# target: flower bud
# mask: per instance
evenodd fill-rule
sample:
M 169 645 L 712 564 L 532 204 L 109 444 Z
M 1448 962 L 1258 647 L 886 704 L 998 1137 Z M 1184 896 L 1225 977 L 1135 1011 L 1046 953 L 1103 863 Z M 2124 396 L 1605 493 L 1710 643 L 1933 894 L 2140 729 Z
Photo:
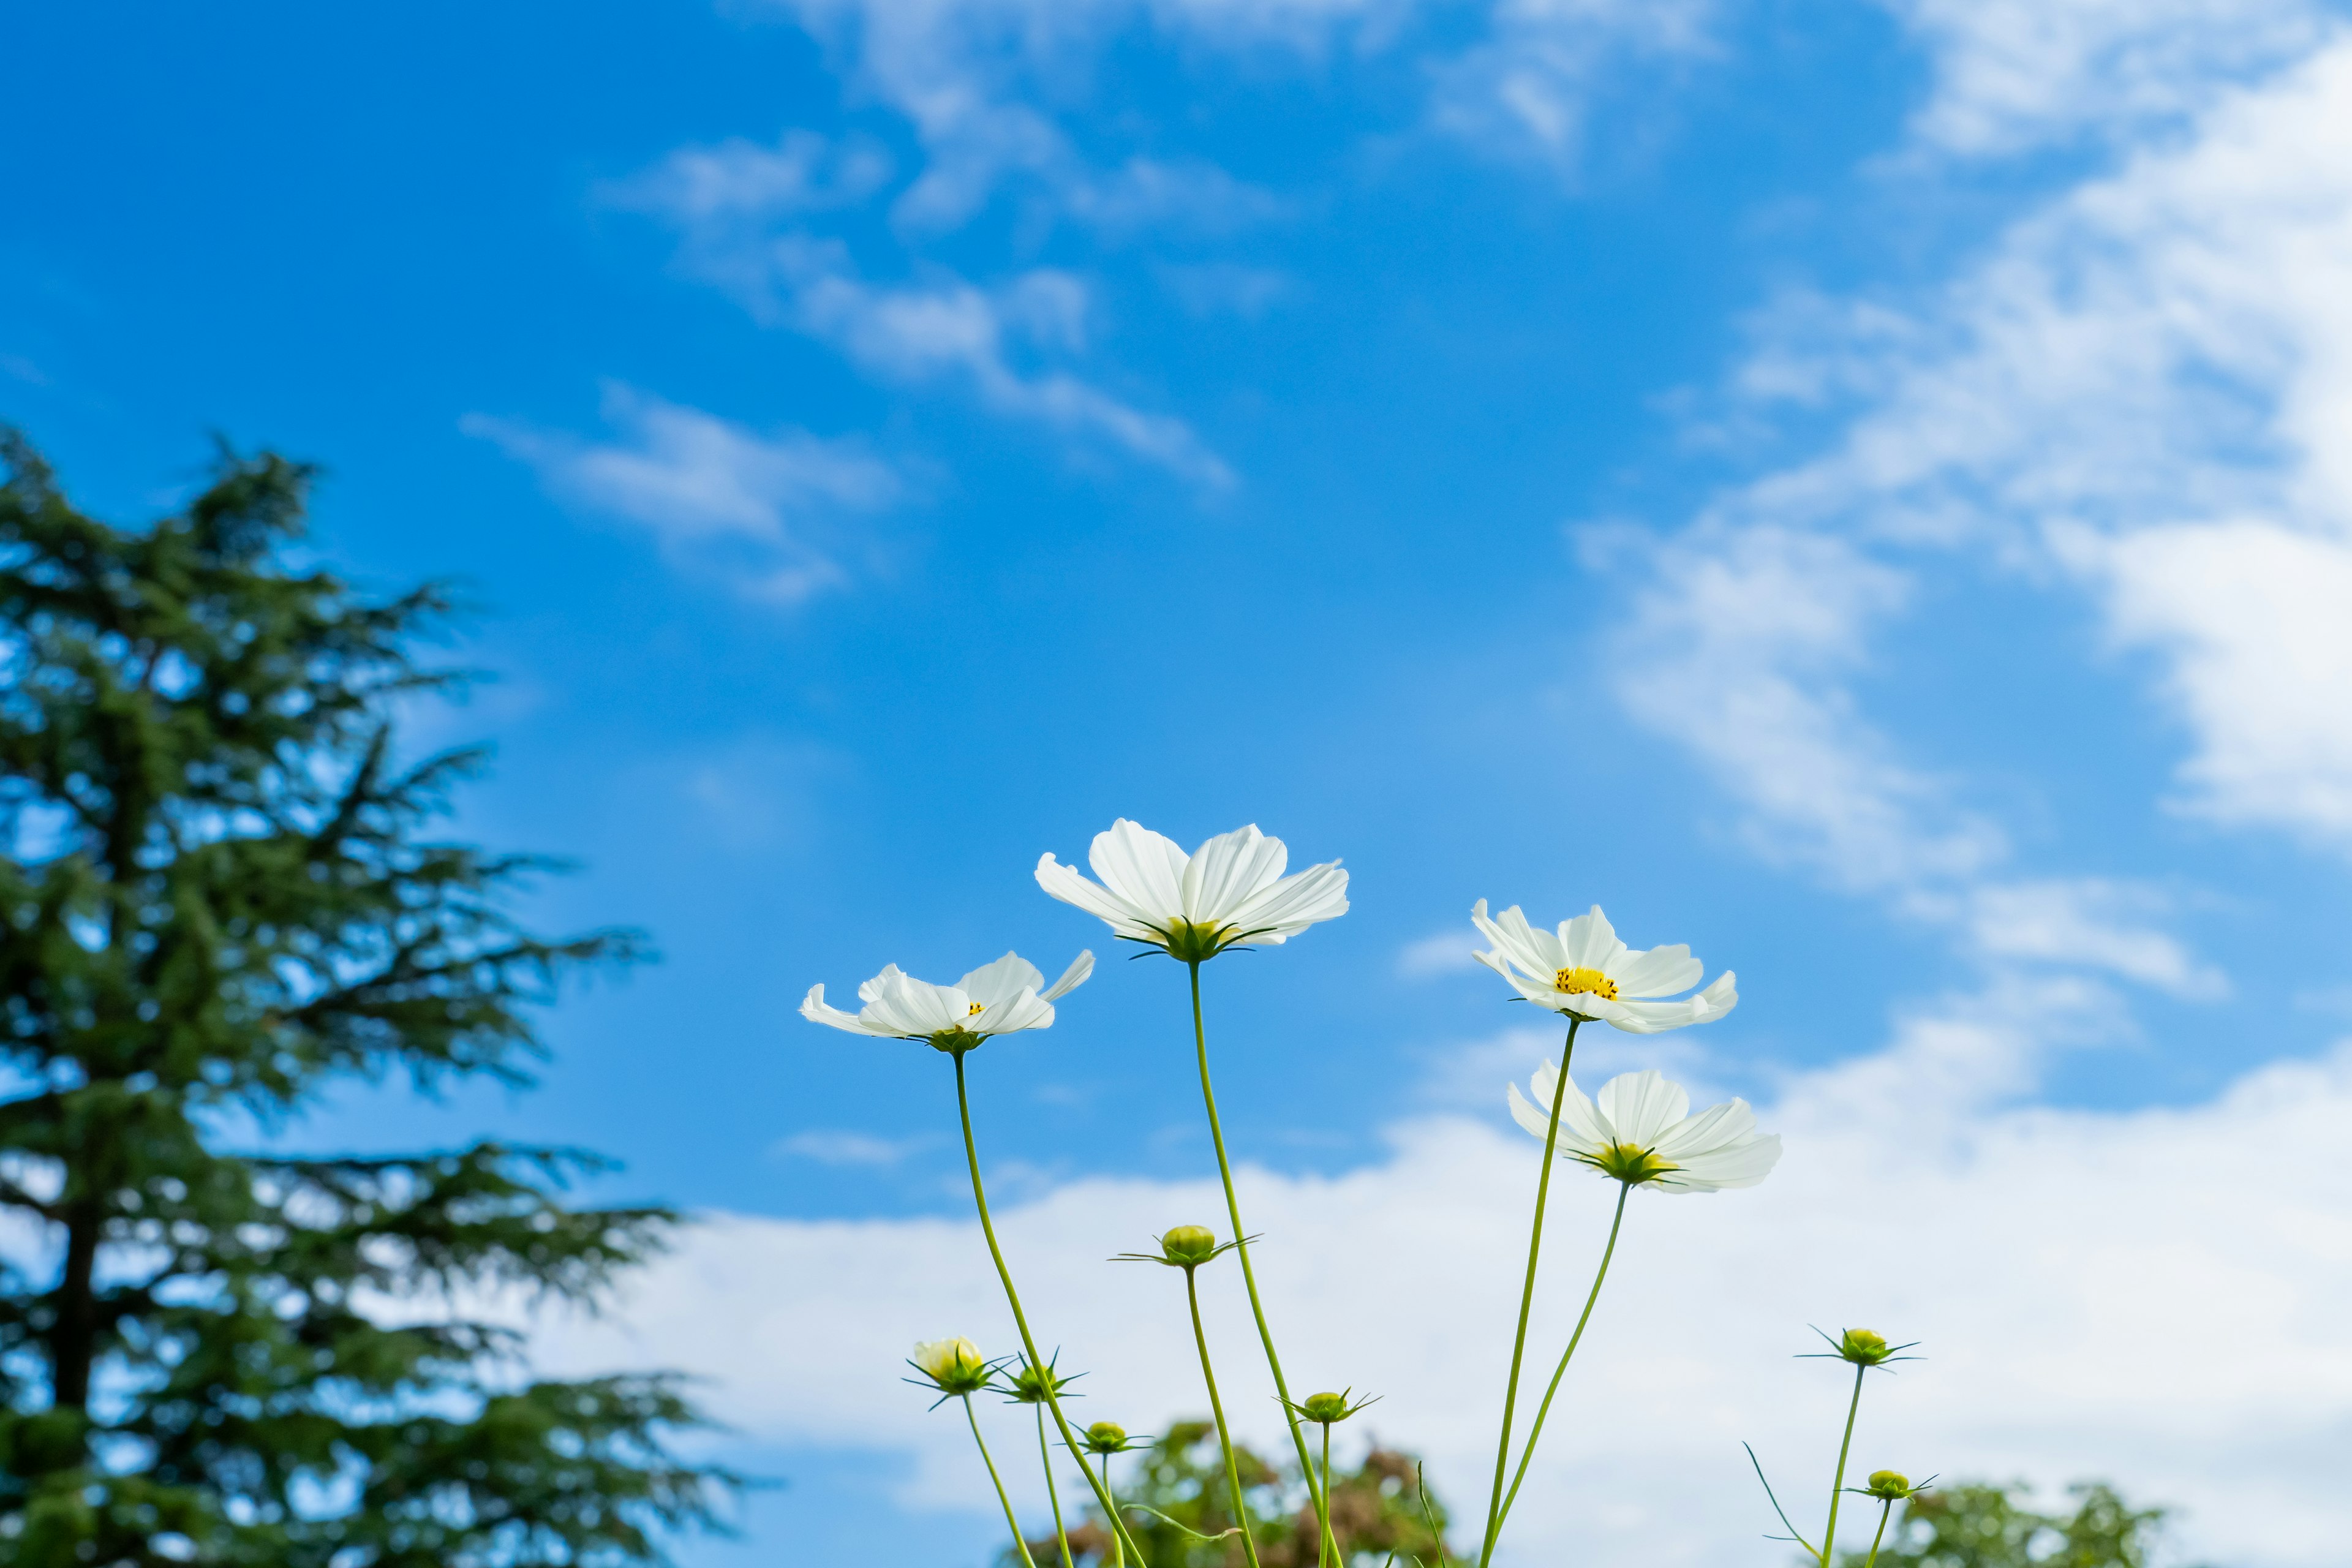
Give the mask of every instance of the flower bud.
M 1870 1496 L 1887 1500 L 1899 1500 L 1908 1497 L 1913 1489 L 1906 1477 L 1901 1473 L 1891 1470 L 1877 1470 L 1869 1475 L 1865 1490 Z
M 1327 1425 L 1346 1419 L 1355 1412 L 1344 1394 L 1325 1392 L 1308 1395 L 1300 1407 L 1305 1418 L 1311 1422 Z
M 1170 1229 L 1160 1238 L 1163 1255 L 1167 1262 L 1182 1267 L 1192 1267 L 1206 1261 L 1218 1250 L 1215 1234 L 1206 1227 L 1196 1226 L 1179 1226 Z
M 916 1343 L 909 1362 L 933 1384 L 945 1393 L 961 1394 L 976 1391 L 985 1385 L 992 1371 L 975 1345 L 969 1340 L 960 1337 Z
M 1091 1424 L 1085 1431 L 1085 1446 L 1091 1452 L 1100 1455 L 1117 1454 L 1126 1447 L 1128 1435 L 1124 1428 L 1113 1422 L 1103 1421 Z
M 1890 1348 L 1883 1336 L 1864 1329 L 1850 1328 L 1844 1331 L 1838 1346 L 1838 1356 L 1858 1365 L 1869 1366 L 1880 1364 L 1890 1357 Z

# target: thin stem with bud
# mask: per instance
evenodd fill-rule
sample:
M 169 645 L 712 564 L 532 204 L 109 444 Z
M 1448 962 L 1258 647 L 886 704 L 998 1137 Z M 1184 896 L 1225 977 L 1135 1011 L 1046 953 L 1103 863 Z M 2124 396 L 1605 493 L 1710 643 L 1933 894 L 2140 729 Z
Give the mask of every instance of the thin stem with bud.
M 994 1229 L 986 1199 L 970 1110 L 964 1052 L 952 1052 L 961 1125 L 976 1207 L 985 1240 L 1003 1289 L 1031 1367 L 1046 1365 L 1030 1329 Z M 1140 1568 L 1149 1568 L 1147 1560 L 1127 1526 L 1112 1508 L 1102 1483 L 1079 1449 L 1078 1439 L 1062 1409 L 1050 1375 L 1046 1378 L 1045 1405 L 1103 1510 L 1113 1531 Z
M 1318 1484 L 1298 1415 L 1292 1405 L 1286 1383 L 1256 1285 L 1210 1076 L 1200 980 L 1200 959 L 1188 961 L 1192 1016 L 1195 1027 L 1197 1063 L 1203 1100 L 1240 1265 L 1255 1321 L 1317 1517 L 1323 1550 L 1334 1550 L 1327 1489 Z

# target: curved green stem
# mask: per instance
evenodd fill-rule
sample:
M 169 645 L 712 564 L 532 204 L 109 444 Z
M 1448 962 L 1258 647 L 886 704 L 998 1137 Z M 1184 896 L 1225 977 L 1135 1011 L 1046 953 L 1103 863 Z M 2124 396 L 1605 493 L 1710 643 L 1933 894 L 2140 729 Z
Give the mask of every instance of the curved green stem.
M 1553 1167 L 1559 1123 L 1575 1039 L 1582 1019 L 1572 1016 L 1550 1112 L 1537 1194 L 1528 1258 L 1506 1392 L 1496 1470 L 1477 1568 L 1487 1568 L 1500 1529 L 1505 1479 L 1508 1465 L 1515 1403 L 1535 1288 L 1549 1179 Z
M 1249 1525 L 1248 1512 L 1238 1472 L 1237 1463 L 1212 1366 L 1198 1302 L 1194 1268 L 1184 1269 L 1188 1299 L 1200 1358 L 1233 1499 L 1233 1506 L 1250 1568 L 1261 1568 Z
M 1075 1568 L 1061 1510 L 1045 1427 L 1045 1413 L 1042 1404 L 1036 1407 L 1036 1424 L 1042 1467 L 1055 1521 L 1056 1540 L 1065 1568 Z
M 1212 1085 L 1207 1055 L 1200 980 L 1200 961 L 1189 963 L 1192 1016 L 1195 1027 L 1197 1064 L 1206 1112 L 1234 1239 L 1234 1245 L 1258 1332 L 1316 1513 L 1324 1545 L 1337 1554 L 1332 1538 L 1328 1497 L 1318 1483 L 1298 1415 L 1293 1404 L 1255 1282 Z
M 953 1055 L 960 1120 L 979 1220 L 1031 1367 L 1043 1367 L 1048 1364 L 1039 1352 L 995 1233 L 987 1204 L 971 1117 L 964 1055 L 959 1051 Z M 1066 1447 L 1071 1450 L 1104 1512 L 1116 1537 L 1121 1540 L 1139 1568 L 1148 1568 L 1147 1559 L 1126 1525 L 1112 1508 L 1102 1483 L 1085 1457 L 1076 1436 L 1061 1407 L 1048 1374 L 1045 1401 Z
M 1549 1410 L 1591 1314 L 1612 1258 L 1632 1184 L 1622 1184 L 1610 1234 L 1588 1300 L 1533 1420 L 1519 1461 L 1496 1521 L 1497 1537 L 1521 1487 Z
M 1034 1568 L 1034 1562 L 1003 1483 L 979 1428 L 971 1405 L 970 1395 L 966 1394 L 961 1398 L 971 1431 L 999 1499 L 1022 1563 L 1029 1568 Z
M 1875 1560 L 1887 1526 L 1894 1499 L 1883 1500 L 1882 1516 L 1864 1568 L 1874 1568 Z
M 1866 1365 L 1857 1364 L 1854 1386 L 1837 1464 L 1821 1559 L 1823 1568 L 1831 1568 L 1839 1508 L 1842 1498 L 1843 1476 L 1847 1461 L 1864 1380 L 1868 1369 Z

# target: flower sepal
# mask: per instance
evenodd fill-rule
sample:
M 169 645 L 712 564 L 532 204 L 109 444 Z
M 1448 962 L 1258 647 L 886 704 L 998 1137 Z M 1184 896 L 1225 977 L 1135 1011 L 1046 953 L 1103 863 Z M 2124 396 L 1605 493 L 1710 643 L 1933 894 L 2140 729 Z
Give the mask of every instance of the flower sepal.
M 1832 1348 L 1825 1352 L 1807 1352 L 1807 1358 L 1838 1359 L 1864 1368 L 1879 1368 L 1895 1361 L 1922 1359 L 1900 1353 L 1914 1349 L 1920 1341 L 1891 1345 L 1880 1333 L 1865 1329 L 1847 1328 L 1835 1339 L 1815 1326 L 1814 1330 Z
M 1068 1395 L 1068 1385 L 1085 1373 L 1057 1374 L 1058 1353 L 1058 1349 L 1042 1368 L 1023 1358 L 1011 1358 L 999 1368 L 1002 1380 L 990 1385 L 1011 1403 L 1031 1405 L 1050 1404 Z
M 1932 1475 L 1915 1484 L 1900 1472 L 1883 1469 L 1870 1473 L 1864 1487 L 1843 1489 L 1848 1492 L 1888 1502 L 1906 1500 L 1929 1489 L 1936 1477 Z
M 1376 1395 L 1351 1401 L 1351 1388 L 1336 1393 L 1326 1392 L 1308 1394 L 1305 1400 L 1295 1403 L 1286 1402 L 1286 1407 L 1306 1421 L 1327 1426 L 1349 1418 L 1370 1404 L 1378 1402 L 1381 1396 Z

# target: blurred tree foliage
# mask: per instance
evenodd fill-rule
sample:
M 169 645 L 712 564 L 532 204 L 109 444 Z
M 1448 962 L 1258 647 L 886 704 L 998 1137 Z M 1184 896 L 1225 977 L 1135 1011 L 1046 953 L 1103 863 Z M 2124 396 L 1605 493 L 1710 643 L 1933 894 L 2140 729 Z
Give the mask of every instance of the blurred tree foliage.
M 2105 1484 L 2082 1483 L 2068 1489 L 2075 1506 L 2071 1512 L 2042 1513 L 2019 1501 L 2029 1489 L 2020 1483 L 2008 1486 L 1968 1484 L 1931 1489 L 1901 1506 L 1877 1558 L 1877 1568 L 2146 1568 L 2167 1510 L 2160 1508 L 2135 1509 Z M 1842 1552 L 1842 1568 L 1863 1568 L 1866 1552 Z
M 1202 1420 L 1177 1423 L 1132 1459 L 1113 1459 L 1112 1488 L 1153 1568 L 1241 1568 L 1246 1562 L 1238 1536 L 1221 1536 L 1235 1523 L 1213 1426 Z M 1437 1568 L 1440 1544 L 1428 1525 L 1432 1516 L 1442 1531 L 1448 1515 L 1433 1493 L 1423 1504 L 1414 1457 L 1375 1445 L 1352 1470 L 1334 1465 L 1331 1490 L 1334 1533 L 1349 1568 L 1378 1568 L 1393 1553 L 1399 1565 L 1418 1561 Z M 1244 1446 L 1236 1449 L 1252 1532 L 1263 1568 L 1313 1568 L 1317 1561 L 1317 1521 L 1296 1472 L 1276 1467 Z M 1071 1545 L 1080 1563 L 1090 1568 L 1109 1562 L 1110 1532 L 1090 1504 L 1084 1521 L 1071 1529 Z M 1038 1568 L 1060 1568 L 1059 1548 L 1050 1531 L 1029 1546 Z M 1008 1546 L 1001 1561 L 1018 1565 L 1019 1556 Z
M 0 1222 L 14 1239 L 0 1264 L 0 1563 L 49 1568 L 184 1563 L 303 1568 L 520 1568 L 658 1561 L 660 1527 L 708 1522 L 725 1474 L 673 1457 L 666 1435 L 696 1420 L 673 1381 L 657 1375 L 538 1382 L 518 1363 L 514 1336 L 451 1305 L 505 1297 L 593 1300 L 656 1244 L 673 1216 L 658 1207 L 570 1207 L 562 1185 L 603 1166 L 580 1152 L 492 1143 L 411 1154 L 302 1158 L 269 1153 L 263 1140 L 336 1083 L 403 1075 L 420 1087 L 475 1076 L 521 1085 L 539 1047 L 532 1014 L 569 972 L 636 956 L 628 932 L 541 938 L 509 914 L 520 887 L 550 863 L 430 837 L 453 788 L 482 766 L 478 749 L 404 761 L 396 717 L 463 681 L 416 656 L 450 605 L 437 585 L 371 598 L 305 560 L 307 468 L 223 453 L 215 479 L 177 515 L 124 531 L 77 511 L 22 437 L 0 428 Z

